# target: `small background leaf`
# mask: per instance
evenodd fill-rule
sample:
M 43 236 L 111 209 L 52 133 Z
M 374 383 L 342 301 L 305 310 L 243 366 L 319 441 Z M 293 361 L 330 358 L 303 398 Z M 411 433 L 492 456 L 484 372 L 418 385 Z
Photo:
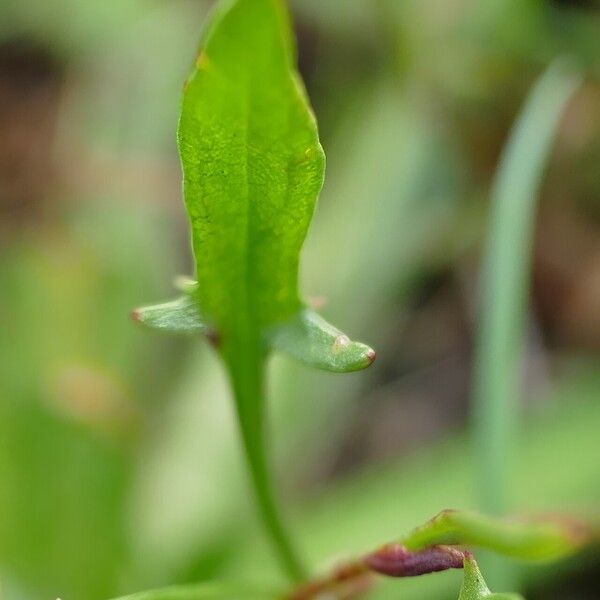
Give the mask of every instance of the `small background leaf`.
M 252 590 L 250 586 L 238 586 L 230 584 L 211 583 L 197 586 L 182 586 L 142 592 L 120 598 L 114 600 L 277 600 L 280 595 L 263 591 Z
M 337 372 L 349 372 L 363 369 L 369 366 L 375 359 L 375 352 L 365 344 L 354 342 L 312 310 L 306 309 L 287 322 L 275 328 L 269 337 L 271 344 L 274 349 L 281 351 L 312 367 Z

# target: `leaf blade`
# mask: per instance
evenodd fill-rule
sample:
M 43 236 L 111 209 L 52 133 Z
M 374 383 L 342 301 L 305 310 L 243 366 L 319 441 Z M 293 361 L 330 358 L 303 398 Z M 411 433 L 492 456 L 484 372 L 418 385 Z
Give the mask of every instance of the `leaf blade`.
M 292 36 L 286 8 L 280 0 L 239 0 L 218 14 L 185 91 L 179 128 L 178 139 L 184 174 L 184 190 L 188 212 L 191 219 L 199 285 L 199 302 L 203 310 L 226 335 L 249 320 L 261 327 L 287 319 L 302 307 L 297 288 L 299 255 L 324 177 L 324 155 L 318 137 L 316 123 L 295 69 Z
M 140 307 L 132 312 L 132 319 L 150 329 L 166 333 L 190 335 L 195 334 L 210 334 L 211 330 L 210 326 L 202 319 L 197 302 L 189 293 L 171 301 L 155 305 Z
M 269 334 L 270 343 L 274 349 L 287 354 L 306 365 L 325 370 L 342 373 L 361 370 L 369 366 L 376 359 L 375 351 L 368 346 L 359 342 L 351 341 L 346 335 L 323 319 L 320 315 L 309 309 L 304 309 L 298 313 L 291 319 L 273 329 Z

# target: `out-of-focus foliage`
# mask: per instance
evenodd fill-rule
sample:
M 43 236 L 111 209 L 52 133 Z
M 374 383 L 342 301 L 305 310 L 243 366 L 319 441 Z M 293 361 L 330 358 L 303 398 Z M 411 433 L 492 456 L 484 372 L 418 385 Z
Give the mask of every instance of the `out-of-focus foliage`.
M 492 593 L 489 589 L 482 576 L 477 564 L 470 556 L 465 559 L 463 582 L 458 600 L 521 600 L 521 596 L 516 594 Z
M 600 326 L 598 307 L 600 162 L 599 12 L 592 2 L 328 0 L 294 2 L 302 70 L 319 119 L 329 163 L 328 179 L 302 264 L 306 290 L 329 301 L 323 312 L 379 349 L 380 361 L 372 372 L 344 377 L 313 372 L 280 358 L 273 361 L 271 428 L 287 494 L 299 517 L 297 531 L 315 569 L 336 556 L 356 553 L 411 527 L 446 506 L 474 506 L 473 464 L 465 431 L 477 259 L 488 207 L 489 187 L 507 132 L 532 82 L 555 56 L 567 53 L 587 71 L 587 82 L 566 111 L 542 192 L 534 255 L 533 302 L 525 362 L 527 386 L 514 489 L 517 511 L 588 511 L 600 500 L 597 460 Z M 181 90 L 209 3 L 188 0 L 80 2 L 73 0 L 10 0 L 0 3 L 0 583 L 6 599 L 37 600 L 49 597 L 103 599 L 136 590 L 235 574 L 235 580 L 270 581 L 277 575 L 255 530 L 224 375 L 202 343 L 145 335 L 127 321 L 130 307 L 169 294 L 172 272 L 191 273 L 174 136 Z M 597 557 L 555 571 L 523 573 L 528 598 L 593 598 Z M 454 598 L 461 574 L 382 585 L 373 598 Z
M 501 519 L 470 512 L 450 509 L 446 510 L 402 538 L 401 543 L 411 550 L 421 550 L 429 546 L 442 544 L 461 545 L 490 548 L 502 554 L 526 560 L 539 561 L 553 561 L 576 552 L 587 543 L 592 534 L 585 525 L 565 518 L 512 519 L 508 518 Z

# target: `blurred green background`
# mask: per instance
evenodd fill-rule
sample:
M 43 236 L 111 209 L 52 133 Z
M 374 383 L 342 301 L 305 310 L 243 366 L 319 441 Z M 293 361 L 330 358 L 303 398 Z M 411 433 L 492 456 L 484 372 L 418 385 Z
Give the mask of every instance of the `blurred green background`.
M 596 509 L 600 499 L 600 5 L 596 1 L 458 0 L 300 0 L 293 2 L 302 70 L 318 117 L 328 160 L 328 177 L 303 258 L 303 278 L 308 294 L 328 300 L 324 313 L 345 330 L 377 348 L 379 359 L 367 372 L 346 376 L 314 372 L 276 357 L 271 364 L 271 429 L 283 494 L 303 549 L 320 568 L 391 539 L 446 507 L 476 507 L 477 485 L 468 424 L 479 261 L 487 223 L 490 186 L 506 137 L 533 82 L 556 55 L 569 54 L 586 70 L 586 80 L 566 110 L 544 181 L 537 219 L 520 433 L 511 498 L 516 512 L 565 511 L 577 514 Z M 280 575 L 256 526 L 228 391 L 221 368 L 204 341 L 165 338 L 138 330 L 127 317 L 134 306 L 171 297 L 173 274 L 191 274 L 192 265 L 175 142 L 179 99 L 211 2 L 199 0 L 1 0 L 0 5 L 0 597 L 4 600 L 100 600 L 139 589 L 211 578 L 274 582 Z M 552 569 L 527 569 L 522 579 L 529 599 L 598 599 L 600 558 L 591 554 Z M 382 585 L 372 598 L 441 599 L 456 597 L 461 574 L 451 573 Z

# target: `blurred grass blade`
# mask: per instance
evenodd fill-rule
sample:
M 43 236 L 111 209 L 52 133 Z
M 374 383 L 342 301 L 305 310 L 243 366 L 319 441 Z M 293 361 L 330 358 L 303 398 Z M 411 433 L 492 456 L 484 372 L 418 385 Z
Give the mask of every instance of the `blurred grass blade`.
M 460 591 L 459 600 L 523 600 L 519 594 L 499 593 L 492 593 L 489 589 L 482 575 L 476 562 L 472 556 L 467 554 L 464 560 L 464 573 L 462 586 Z
M 580 82 L 580 77 L 567 62 L 560 61 L 553 64 L 536 84 L 506 146 L 493 188 L 490 221 L 482 273 L 482 299 L 475 364 L 474 395 L 474 428 L 479 469 L 479 486 L 482 510 L 496 513 L 505 511 L 509 503 L 507 496 L 510 486 L 509 463 L 507 457 L 514 442 L 516 415 L 521 377 L 520 372 L 524 333 L 524 319 L 529 284 L 535 210 L 538 191 L 551 147 L 564 108 Z
M 413 531 L 400 542 L 413 552 L 438 544 L 465 545 L 491 549 L 504 555 L 526 560 L 552 561 L 571 555 L 591 540 L 593 533 L 590 527 L 571 518 L 507 519 L 486 516 L 466 511 L 446 510 Z
M 534 87 L 505 148 L 492 190 L 490 223 L 483 262 L 481 286 L 482 294 L 475 357 L 473 392 L 473 429 L 479 500 L 479 508 L 486 513 L 503 514 L 510 510 L 511 475 L 518 417 L 518 409 L 521 384 L 521 365 L 524 342 L 524 325 L 528 295 L 536 202 L 541 181 L 559 122 L 566 105 L 581 81 L 581 75 L 565 60 L 559 60 L 550 66 Z

